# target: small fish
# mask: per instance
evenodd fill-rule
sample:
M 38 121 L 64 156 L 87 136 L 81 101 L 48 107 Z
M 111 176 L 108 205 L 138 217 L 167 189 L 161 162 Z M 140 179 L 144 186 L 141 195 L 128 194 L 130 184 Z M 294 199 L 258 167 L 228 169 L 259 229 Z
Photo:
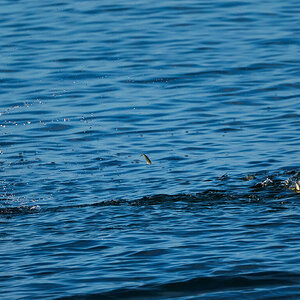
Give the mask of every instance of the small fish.
M 296 192 L 300 192 L 300 189 L 299 182 L 297 182 L 295 183 L 296 189 L 295 187 Z
M 146 160 L 147 164 L 151 165 L 152 163 L 148 156 L 146 154 L 142 153 L 142 155 Z
M 41 209 L 42 208 L 38 205 L 34 205 L 36 206 L 32 206 L 30 209 L 30 211 L 34 211 L 32 210 L 36 211 L 40 211 Z
M 241 179 L 245 181 L 250 181 L 255 179 L 256 177 L 253 175 L 249 174 L 245 177 Z

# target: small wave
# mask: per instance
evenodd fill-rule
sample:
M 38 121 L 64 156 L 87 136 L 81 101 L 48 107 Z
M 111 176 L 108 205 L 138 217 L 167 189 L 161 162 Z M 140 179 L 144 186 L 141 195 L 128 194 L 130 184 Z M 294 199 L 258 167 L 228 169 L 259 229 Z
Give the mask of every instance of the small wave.
M 41 208 L 39 205 L 35 205 L 33 206 L 27 206 L 9 207 L 4 207 L 0 208 L 0 215 L 11 215 L 18 214 L 16 215 L 23 214 L 29 214 L 38 212 L 42 209 Z
M 238 176 L 238 178 L 232 178 L 227 173 L 213 181 L 212 181 L 216 188 L 208 189 L 207 190 L 193 193 L 184 193 L 172 195 L 165 194 L 161 194 L 146 196 L 136 199 L 115 199 L 96 202 L 75 204 L 57 206 L 37 205 L 25 205 L 0 207 L 0 215 L 7 215 L 30 214 L 42 211 L 52 212 L 89 207 L 116 206 L 128 205 L 129 206 L 148 206 L 166 204 L 170 204 L 178 202 L 189 203 L 197 203 L 203 206 L 215 204 L 238 203 L 246 202 L 251 203 L 263 202 L 270 203 L 278 202 L 282 203 L 288 200 L 299 196 L 299 192 L 295 187 L 296 182 L 299 182 L 300 172 L 293 170 L 277 173 L 279 174 L 264 173 L 249 174 L 245 176 Z

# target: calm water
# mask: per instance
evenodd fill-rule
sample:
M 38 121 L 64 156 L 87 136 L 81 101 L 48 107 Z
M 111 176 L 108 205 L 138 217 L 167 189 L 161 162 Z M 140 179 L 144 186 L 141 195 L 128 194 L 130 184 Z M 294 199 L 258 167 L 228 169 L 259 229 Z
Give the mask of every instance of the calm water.
M 300 88 L 300 5 L 298 0 L 180 1 L 173 0 L 159 1 L 69 1 L 1 1 L 0 20 L 0 135 L 0 295 L 1 299 L 251 299 L 300 299 L 300 223 L 299 194 L 293 189 L 300 178 L 299 151 L 300 114 L 299 110 Z M 149 166 L 141 153 L 146 153 L 153 162 Z

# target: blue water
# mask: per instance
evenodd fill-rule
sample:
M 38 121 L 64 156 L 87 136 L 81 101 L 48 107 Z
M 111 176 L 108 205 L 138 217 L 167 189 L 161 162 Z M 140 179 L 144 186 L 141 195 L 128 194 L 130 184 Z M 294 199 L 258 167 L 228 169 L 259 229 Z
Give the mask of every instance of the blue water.
M 68 1 L 1 1 L 0 18 L 0 171 L 0 299 L 300 299 L 300 223 L 299 194 L 294 190 L 300 177 L 299 153 L 300 112 L 300 2 L 295 0 L 251 1 L 219 0 L 215 1 L 177 0 L 155 1 Z M 149 156 L 153 164 L 147 164 L 142 152 Z

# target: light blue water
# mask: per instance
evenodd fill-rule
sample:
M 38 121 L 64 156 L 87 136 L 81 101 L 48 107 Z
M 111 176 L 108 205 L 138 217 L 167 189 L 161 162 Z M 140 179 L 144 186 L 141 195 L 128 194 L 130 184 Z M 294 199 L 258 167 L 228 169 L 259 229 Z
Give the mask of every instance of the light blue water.
M 299 195 L 294 189 L 299 178 L 299 146 L 300 4 L 296 1 L 158 1 L 151 2 L 143 1 L 32 1 L 2 1 L 0 13 L 0 135 L 0 255 L 0 299 L 56 298 L 101 299 L 131 298 L 234 299 L 299 298 L 299 276 Z M 141 153 L 146 153 L 153 162 L 149 166 Z

